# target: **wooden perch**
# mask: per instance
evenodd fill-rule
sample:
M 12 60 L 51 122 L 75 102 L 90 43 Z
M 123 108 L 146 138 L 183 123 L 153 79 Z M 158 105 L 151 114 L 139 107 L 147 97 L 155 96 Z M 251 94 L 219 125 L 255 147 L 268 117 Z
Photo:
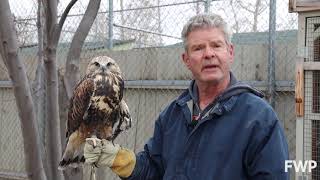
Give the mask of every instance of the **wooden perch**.
M 303 64 L 297 64 L 296 69 L 296 77 L 295 94 L 296 112 L 296 116 L 300 117 L 304 115 L 304 71 Z

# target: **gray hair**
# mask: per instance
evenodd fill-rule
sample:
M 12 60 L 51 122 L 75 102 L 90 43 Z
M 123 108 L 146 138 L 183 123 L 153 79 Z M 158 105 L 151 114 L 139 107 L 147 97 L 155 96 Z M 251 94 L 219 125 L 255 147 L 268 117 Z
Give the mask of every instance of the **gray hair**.
M 185 49 L 187 50 L 187 37 L 190 33 L 191 32 L 198 29 L 207 28 L 217 28 L 221 29 L 224 34 L 226 42 L 226 43 L 231 44 L 232 32 L 228 25 L 221 16 L 214 14 L 199 14 L 189 19 L 189 21 L 185 24 L 181 33 L 181 35 Z

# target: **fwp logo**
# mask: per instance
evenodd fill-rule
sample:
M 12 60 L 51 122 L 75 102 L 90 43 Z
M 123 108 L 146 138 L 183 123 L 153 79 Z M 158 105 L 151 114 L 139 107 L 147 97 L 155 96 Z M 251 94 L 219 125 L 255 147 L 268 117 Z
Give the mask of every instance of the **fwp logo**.
M 289 170 L 289 168 L 293 168 L 294 167 L 295 172 L 311 172 L 311 170 L 317 167 L 317 162 L 313 160 L 302 161 L 300 160 L 301 161 L 289 160 L 285 160 L 285 172 L 288 172 Z

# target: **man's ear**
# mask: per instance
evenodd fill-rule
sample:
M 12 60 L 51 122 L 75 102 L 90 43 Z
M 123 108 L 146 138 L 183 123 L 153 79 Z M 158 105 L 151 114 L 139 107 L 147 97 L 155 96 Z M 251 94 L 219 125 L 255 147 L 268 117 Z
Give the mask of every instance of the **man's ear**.
M 234 48 L 233 44 L 228 45 L 229 47 L 228 48 L 228 52 L 230 56 L 230 60 L 232 64 L 234 61 Z
M 190 68 L 189 69 L 190 64 L 189 61 L 189 57 L 187 53 L 188 52 L 184 52 L 182 55 L 182 59 L 184 63 L 187 67 L 189 70 Z

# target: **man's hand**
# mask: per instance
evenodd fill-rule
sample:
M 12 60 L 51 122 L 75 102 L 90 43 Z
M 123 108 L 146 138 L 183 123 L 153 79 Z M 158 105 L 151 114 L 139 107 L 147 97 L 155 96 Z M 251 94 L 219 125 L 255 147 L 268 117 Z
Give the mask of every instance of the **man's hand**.
M 118 144 L 114 144 L 111 142 L 107 140 L 103 139 L 102 142 L 101 154 L 102 154 L 97 164 L 98 167 L 102 166 L 106 166 L 111 168 L 113 165 L 115 159 L 120 149 L 120 146 Z
M 133 171 L 136 161 L 135 153 L 130 150 L 121 147 L 117 144 L 113 144 L 113 143 L 109 141 L 104 139 L 99 141 L 97 141 L 95 148 L 94 145 L 90 142 L 91 138 L 90 139 L 86 139 L 86 142 L 84 150 L 84 156 L 86 160 L 84 161 L 87 163 L 96 165 L 98 167 L 104 167 L 106 166 L 111 168 L 114 173 L 121 177 L 129 177 Z
M 96 165 L 96 163 L 98 160 L 101 154 L 102 146 L 102 141 L 100 139 L 96 138 L 92 137 L 94 138 L 87 138 L 86 141 L 84 148 L 84 151 L 85 163 L 92 164 Z

